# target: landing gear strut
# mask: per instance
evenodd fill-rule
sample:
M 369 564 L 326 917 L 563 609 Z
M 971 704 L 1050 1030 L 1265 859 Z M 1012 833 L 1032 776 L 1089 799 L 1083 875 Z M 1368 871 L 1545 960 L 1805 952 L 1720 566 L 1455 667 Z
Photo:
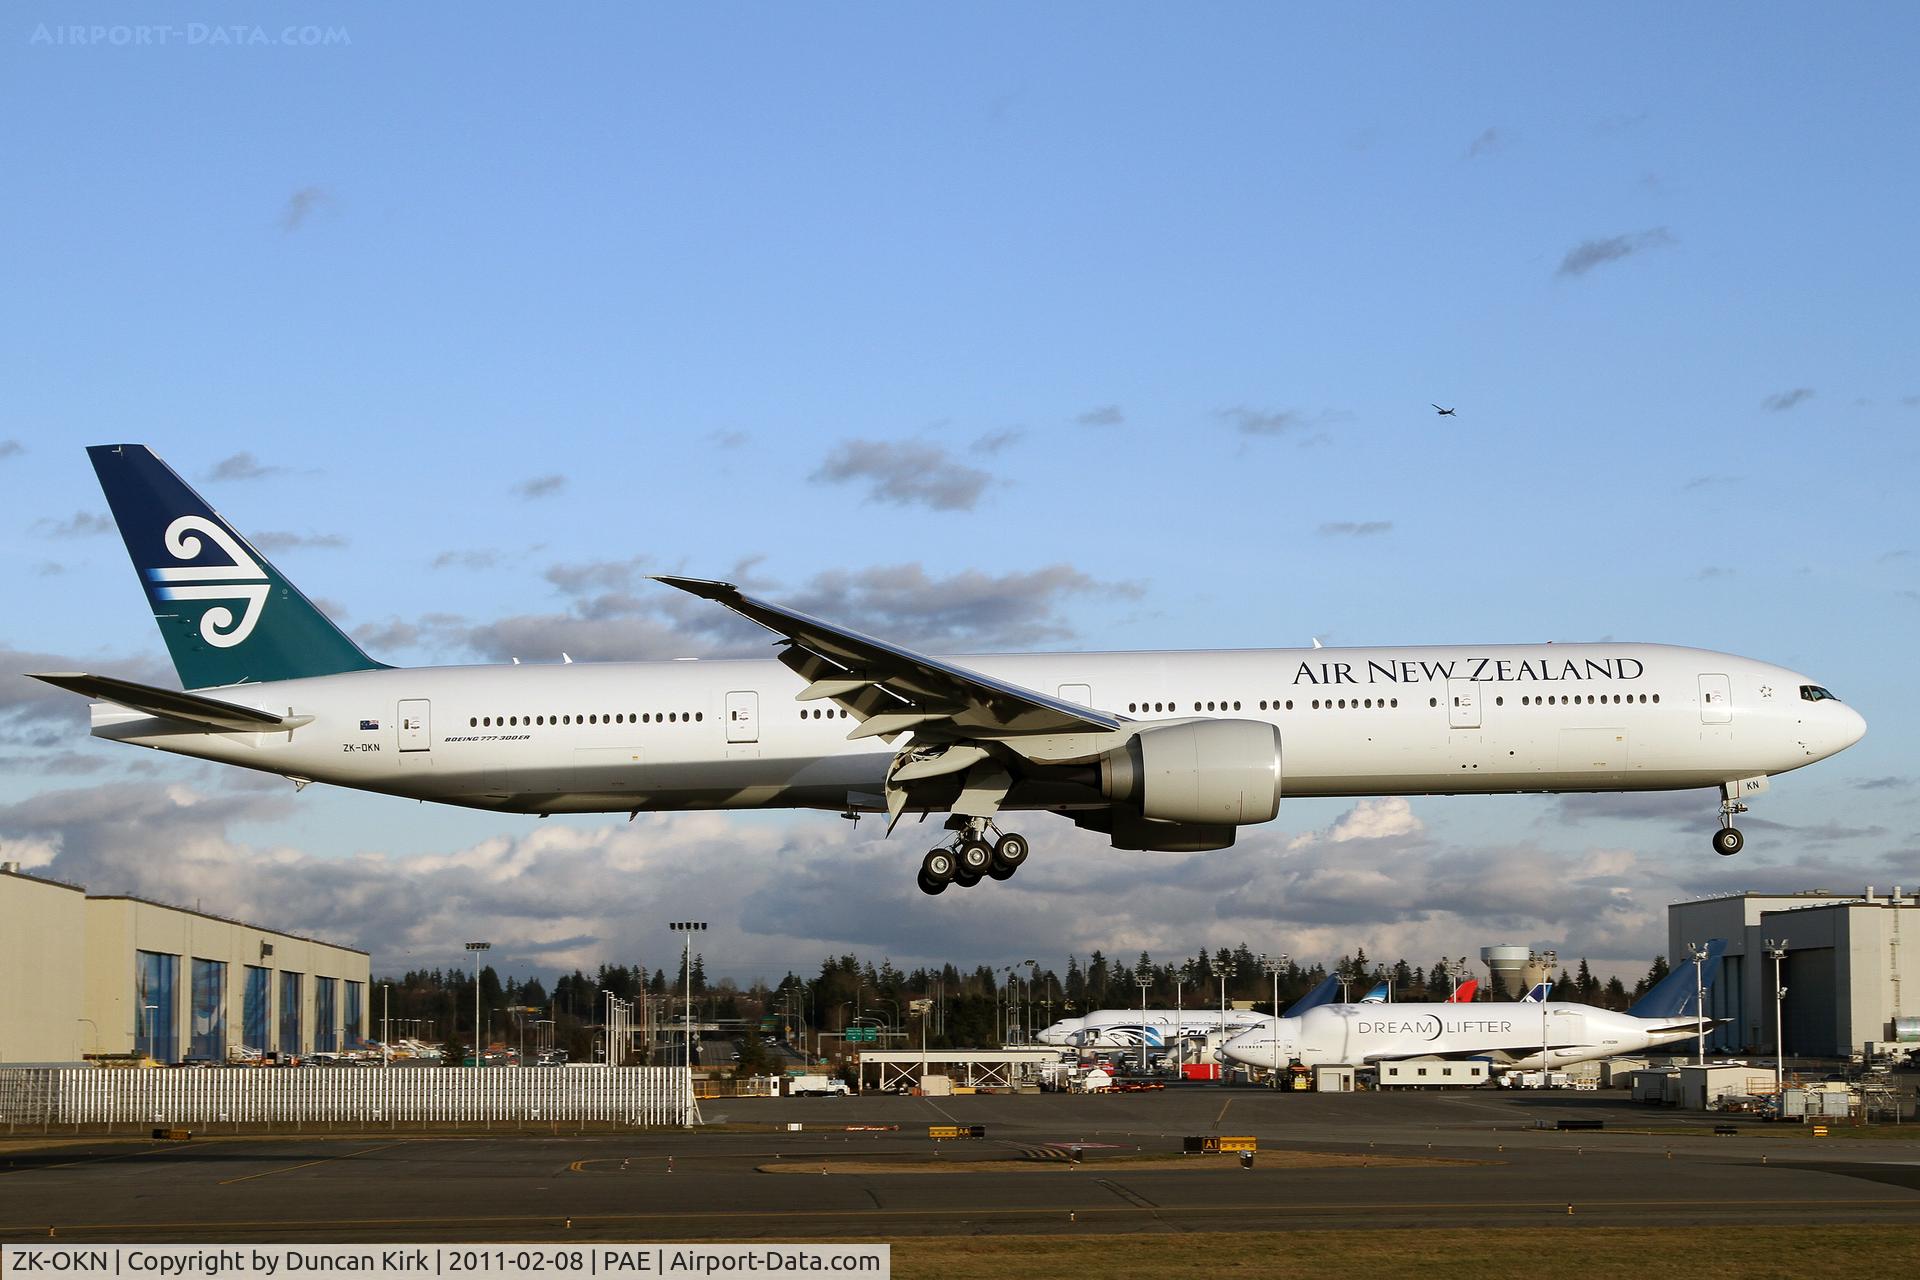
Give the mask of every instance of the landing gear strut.
M 1008 880 L 1028 857 L 1031 848 L 1025 838 L 1015 833 L 1001 833 L 987 818 L 955 817 L 948 822 L 956 834 L 951 845 L 935 848 L 926 854 L 917 878 L 920 889 L 930 895 L 938 895 L 951 883 L 967 889 L 983 879 Z M 996 837 L 989 842 L 989 832 Z
M 1739 853 L 1744 845 L 1744 838 L 1741 832 L 1732 825 L 1736 815 L 1748 811 L 1748 806 L 1737 799 L 1737 784 L 1723 784 L 1720 804 L 1721 828 L 1713 835 L 1713 849 L 1722 856 L 1730 856 Z

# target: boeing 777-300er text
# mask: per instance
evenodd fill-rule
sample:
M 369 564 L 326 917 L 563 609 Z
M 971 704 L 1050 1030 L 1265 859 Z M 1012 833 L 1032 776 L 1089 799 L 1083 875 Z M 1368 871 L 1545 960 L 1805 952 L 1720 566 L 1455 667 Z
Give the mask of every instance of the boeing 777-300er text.
M 1013 811 L 1053 811 L 1129 850 L 1192 851 L 1229 847 L 1240 828 L 1275 818 L 1281 798 L 1714 789 L 1721 817 L 1714 848 L 1730 855 L 1743 843 L 1731 819 L 1776 776 L 1837 753 L 1861 738 L 1865 721 L 1808 675 L 1723 652 L 1621 642 L 931 657 L 756 598 L 725 582 L 666 576 L 658 581 L 727 607 L 778 636 L 775 658 L 394 668 L 371 659 L 144 445 L 90 447 L 88 451 L 186 692 L 80 672 L 36 677 L 91 698 L 93 735 L 313 782 L 476 808 L 533 814 L 809 807 L 848 815 L 941 816 L 950 835 L 919 864 L 925 892 L 1011 876 L 1028 855 L 1027 839 L 998 825 Z

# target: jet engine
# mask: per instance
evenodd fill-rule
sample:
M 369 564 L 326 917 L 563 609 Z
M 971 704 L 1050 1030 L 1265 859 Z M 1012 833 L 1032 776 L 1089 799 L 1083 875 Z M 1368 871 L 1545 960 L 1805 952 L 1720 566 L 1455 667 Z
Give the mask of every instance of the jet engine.
M 1218 828 L 1266 822 L 1277 816 L 1282 786 L 1281 734 L 1276 726 L 1252 720 L 1197 720 L 1146 726 L 1125 744 L 1100 758 L 1100 786 L 1104 797 L 1135 809 L 1145 819 Z

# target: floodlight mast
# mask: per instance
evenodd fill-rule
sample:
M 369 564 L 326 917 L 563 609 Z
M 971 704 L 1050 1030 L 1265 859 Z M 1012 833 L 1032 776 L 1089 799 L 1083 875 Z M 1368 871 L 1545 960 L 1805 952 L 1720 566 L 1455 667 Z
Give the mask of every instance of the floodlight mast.
M 1279 976 L 1289 966 L 1289 956 L 1283 952 L 1276 961 L 1263 955 L 1259 958 L 1273 982 L 1273 997 L 1271 1019 L 1273 1065 L 1272 1087 L 1279 1088 L 1280 1072 L 1278 1037 L 1280 1014 L 1278 991 Z M 1225 1026 L 1221 1030 L 1224 1037 Z
M 1776 1054 L 1774 1104 L 1776 1117 L 1780 1116 L 1784 1104 L 1783 1091 L 1783 1061 L 1784 1057 L 1783 1004 L 1787 989 L 1781 982 L 1781 965 L 1788 951 L 1789 940 L 1785 938 L 1766 940 L 1764 944 L 1768 954 L 1773 961 L 1776 1035 Z
M 477 1070 L 484 1065 L 481 1025 L 481 1013 L 480 975 L 481 953 L 490 949 L 492 944 L 487 941 L 473 941 L 465 944 L 465 949 L 474 955 L 475 992 L 475 1024 L 474 1065 Z
M 1708 953 L 1710 944 L 1690 943 L 1686 944 L 1695 970 L 1696 984 L 1696 1006 L 1697 1046 L 1696 1065 L 1704 1066 L 1706 1030 L 1704 1007 L 1703 965 Z

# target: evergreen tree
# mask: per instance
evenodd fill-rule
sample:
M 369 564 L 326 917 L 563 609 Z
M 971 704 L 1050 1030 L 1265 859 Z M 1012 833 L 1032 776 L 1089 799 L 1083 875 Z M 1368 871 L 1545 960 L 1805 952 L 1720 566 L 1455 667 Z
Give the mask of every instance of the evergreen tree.
M 1670 970 L 1665 955 L 1657 955 L 1647 975 L 1638 981 L 1633 990 L 1633 996 L 1636 1000 L 1668 974 Z

